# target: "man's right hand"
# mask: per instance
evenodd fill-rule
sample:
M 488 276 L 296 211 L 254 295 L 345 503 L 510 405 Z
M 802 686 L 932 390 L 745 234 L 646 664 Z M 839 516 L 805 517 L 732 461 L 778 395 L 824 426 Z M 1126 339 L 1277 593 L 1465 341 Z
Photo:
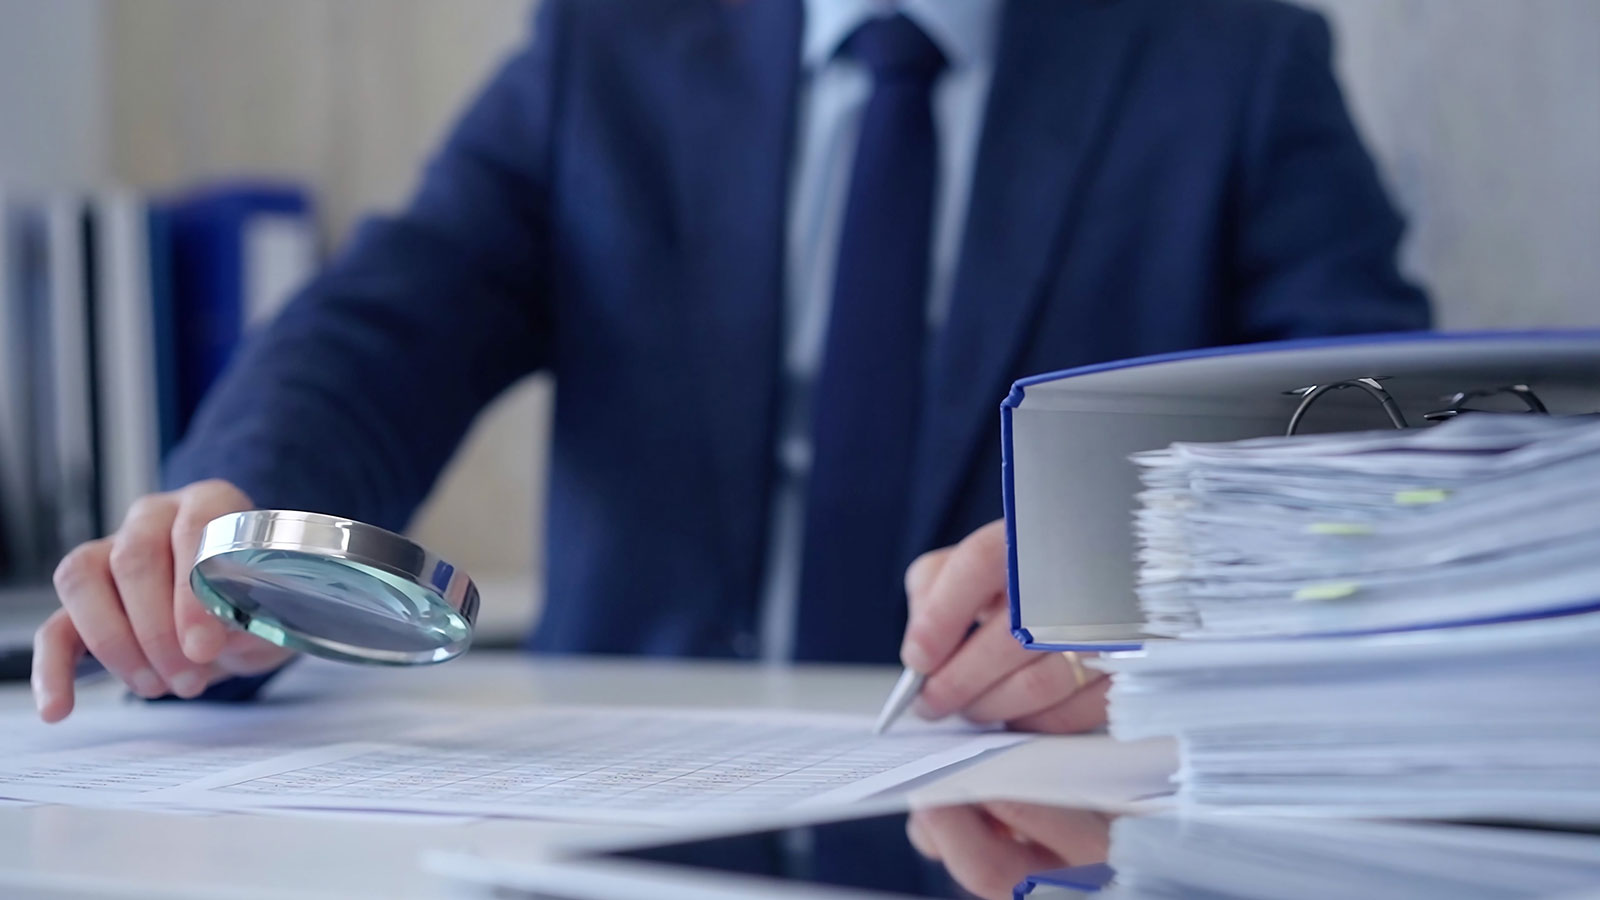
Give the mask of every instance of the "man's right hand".
M 1101 863 L 1108 859 L 1112 816 L 1092 811 L 1013 801 L 925 808 L 913 811 L 907 821 L 908 839 L 924 857 L 942 862 L 954 880 L 972 894 L 987 900 L 1011 900 L 1015 886 L 1026 876 L 1055 869 Z
M 74 706 L 74 676 L 77 663 L 86 651 L 139 696 L 150 698 L 171 694 L 191 699 L 213 682 L 236 675 L 260 674 L 284 664 L 293 653 L 242 631 L 232 631 L 202 606 L 189 587 L 189 574 L 205 525 L 217 516 L 254 508 L 250 498 L 228 482 L 214 480 L 139 499 L 116 534 L 80 546 L 67 555 L 55 572 L 54 583 L 62 604 L 35 635 L 32 686 L 39 714 L 47 723 L 63 720 Z

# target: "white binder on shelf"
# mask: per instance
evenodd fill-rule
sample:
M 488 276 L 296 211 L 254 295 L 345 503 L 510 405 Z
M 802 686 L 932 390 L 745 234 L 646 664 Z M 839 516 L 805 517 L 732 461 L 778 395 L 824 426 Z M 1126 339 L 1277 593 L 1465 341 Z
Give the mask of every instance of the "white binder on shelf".
M 1308 388 L 1360 379 L 1376 379 L 1412 425 L 1445 406 L 1453 393 L 1527 385 L 1554 414 L 1600 413 L 1600 331 L 1416 333 L 1281 342 L 1202 350 L 1099 364 L 1019 380 L 1002 404 L 1003 491 L 1008 547 L 1010 613 L 1014 634 L 1028 648 L 1043 650 L 1133 650 L 1143 646 L 1142 616 L 1135 592 L 1136 567 L 1132 520 L 1140 484 L 1129 454 L 1165 447 L 1176 441 L 1225 441 L 1282 434 Z M 1307 411 L 1300 430 L 1310 433 L 1391 428 L 1391 417 L 1362 391 L 1332 391 Z
M 94 264 L 95 281 L 91 291 L 95 323 L 96 429 L 101 528 L 107 532 L 117 529 L 136 499 L 158 489 L 161 445 L 157 311 L 152 294 L 149 210 L 142 197 L 129 191 L 115 190 L 100 194 L 91 201 L 90 213 L 95 225 Z
M 95 438 L 91 316 L 87 270 L 85 204 L 77 196 L 59 195 L 51 198 L 45 206 L 49 290 L 46 317 L 49 386 L 46 412 L 52 423 L 39 452 L 39 463 L 48 468 L 45 495 L 52 500 L 59 554 L 100 536 Z

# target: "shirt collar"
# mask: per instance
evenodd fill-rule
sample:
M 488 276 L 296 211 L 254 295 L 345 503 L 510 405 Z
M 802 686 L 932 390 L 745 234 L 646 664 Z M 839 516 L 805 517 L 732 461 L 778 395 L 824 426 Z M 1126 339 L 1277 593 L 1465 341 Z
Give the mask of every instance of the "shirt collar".
M 901 11 L 924 29 L 945 55 L 952 69 L 991 62 L 994 52 L 994 43 L 1002 0 L 804 0 L 805 21 L 802 49 L 803 65 L 812 72 L 827 64 L 844 41 L 865 21 L 891 11 Z

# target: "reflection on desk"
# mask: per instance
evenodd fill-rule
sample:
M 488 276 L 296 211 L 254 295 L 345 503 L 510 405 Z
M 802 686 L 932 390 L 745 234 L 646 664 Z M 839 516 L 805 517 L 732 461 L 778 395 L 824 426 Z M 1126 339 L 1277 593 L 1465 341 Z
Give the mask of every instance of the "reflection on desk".
M 1459 898 L 1482 900 L 1553 897 L 1600 889 L 1600 835 L 1455 824 L 1264 818 L 1237 816 L 1118 815 L 1066 806 L 1007 801 L 936 806 L 747 832 L 616 846 L 557 859 L 444 855 L 433 860 L 440 872 L 522 896 L 557 896 L 585 900 L 622 896 L 721 898 L 777 895 L 789 898 L 984 898 L 1100 896 L 1113 900 L 1275 900 Z
M 661 900 L 724 900 L 781 895 L 789 900 L 867 900 L 871 898 L 977 898 L 1006 900 L 1031 873 L 1054 870 L 1054 884 L 1074 884 L 1087 889 L 1103 888 L 1111 873 L 1105 865 L 1112 816 L 1099 811 L 1010 801 L 924 807 L 913 810 L 846 811 L 743 831 L 710 831 L 691 838 L 649 838 L 557 854 L 432 854 L 427 863 L 439 873 L 495 892 L 495 896 L 558 897 L 585 900 L 647 896 Z
M 1226 815 L 1184 818 L 1157 816 L 1120 819 L 1112 829 L 1110 861 L 1118 873 L 1117 887 L 1106 895 L 1117 900 L 1207 897 L 1232 900 L 1287 898 L 1314 900 L 1448 898 L 1459 900 L 1566 897 L 1600 890 L 1600 834 L 1433 823 L 1260 818 Z

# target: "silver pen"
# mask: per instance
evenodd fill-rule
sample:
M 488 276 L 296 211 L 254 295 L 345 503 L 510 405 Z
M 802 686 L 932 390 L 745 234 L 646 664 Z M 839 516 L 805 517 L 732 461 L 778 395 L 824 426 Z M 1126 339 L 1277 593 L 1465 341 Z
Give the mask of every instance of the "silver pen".
M 875 724 L 873 731 L 875 735 L 882 735 L 900 717 L 916 698 L 925 681 L 926 676 L 909 668 L 905 668 L 890 694 Z

